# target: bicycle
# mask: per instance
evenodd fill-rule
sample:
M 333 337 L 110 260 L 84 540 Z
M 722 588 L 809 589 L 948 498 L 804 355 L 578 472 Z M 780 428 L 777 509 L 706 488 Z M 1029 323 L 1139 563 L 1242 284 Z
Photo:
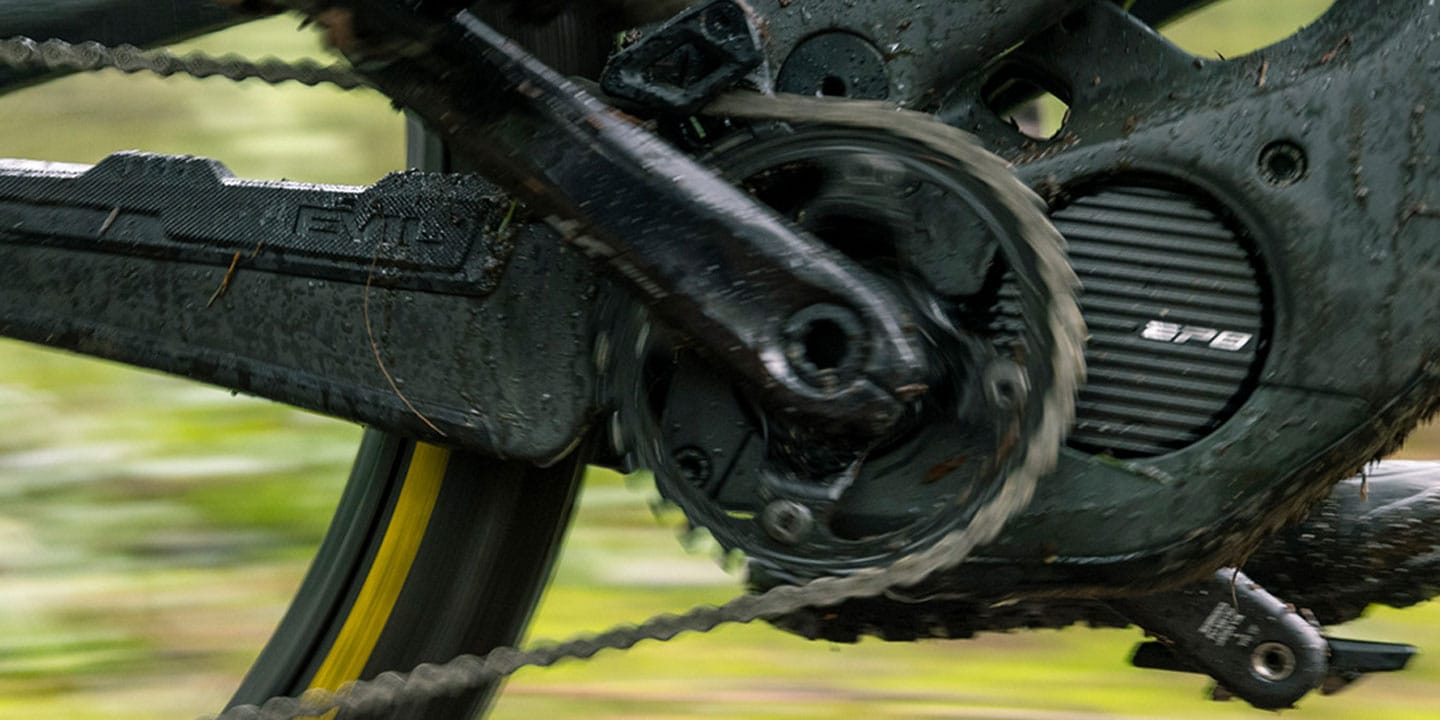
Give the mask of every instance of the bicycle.
M 568 503 L 561 498 L 553 497 L 546 501 L 548 502 L 545 505 L 550 508 L 563 507 Z M 384 452 L 380 451 L 372 446 L 367 452 L 379 452 L 379 455 L 375 456 L 383 456 Z M 266 665 L 269 665 L 270 668 L 275 666 L 268 663 L 270 662 L 265 662 Z M 438 507 L 441 507 L 441 505 L 445 505 L 445 507 L 448 507 L 448 503 L 443 504 L 439 504 Z M 370 458 L 370 455 L 363 455 L 363 458 Z M 555 491 L 558 492 L 568 492 L 571 490 L 565 490 L 563 491 Z M 563 486 L 567 482 L 560 482 Z M 554 521 L 550 521 L 550 525 L 554 523 Z M 378 462 L 383 465 L 383 462 L 375 461 Z M 426 576 L 429 576 L 429 573 L 426 573 Z M 573 482 L 573 478 L 569 481 Z M 520 605 L 524 605 L 524 603 L 520 603 Z M 543 570 L 540 571 L 543 572 Z

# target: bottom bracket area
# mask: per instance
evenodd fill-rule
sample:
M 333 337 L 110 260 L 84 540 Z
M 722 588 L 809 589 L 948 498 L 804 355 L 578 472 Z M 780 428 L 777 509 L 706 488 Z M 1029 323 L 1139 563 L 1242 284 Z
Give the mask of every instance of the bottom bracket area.
M 1034 242 L 1060 242 L 1013 175 L 987 179 L 970 174 L 963 164 L 939 162 L 934 149 L 868 129 L 786 125 L 751 130 L 716 149 L 710 160 L 728 179 L 891 287 L 903 299 L 912 327 L 935 352 L 936 371 L 925 394 L 908 405 L 904 421 L 886 438 L 846 438 L 824 428 L 798 427 L 768 415 L 748 393 L 636 308 L 620 323 L 613 346 L 620 352 L 636 352 L 636 362 L 618 363 L 616 384 L 620 423 L 636 465 L 653 469 L 660 494 L 681 509 L 692 526 L 708 532 L 726 550 L 745 554 L 759 583 L 789 582 L 890 564 L 962 528 L 1001 493 L 1014 459 L 1025 455 L 1028 428 L 1052 365 L 1050 284 L 1038 278 L 1019 294 L 1004 334 L 994 328 L 1006 273 L 1037 277 Z M 791 364 L 818 377 L 865 372 L 865 354 L 844 319 L 823 315 L 774 319 Z M 995 186 L 1013 182 L 1020 201 L 998 199 Z M 1052 234 L 1036 239 L 1020 229 L 1038 225 Z

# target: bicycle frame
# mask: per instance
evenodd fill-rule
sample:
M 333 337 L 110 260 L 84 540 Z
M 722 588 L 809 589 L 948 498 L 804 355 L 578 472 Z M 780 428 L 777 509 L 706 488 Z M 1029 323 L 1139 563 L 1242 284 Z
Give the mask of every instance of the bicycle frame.
M 1395 218 L 1390 228 L 1400 240 L 1426 231 L 1425 155 L 1365 164 L 1363 177 L 1327 144 L 1314 146 L 1307 183 L 1270 182 L 1255 169 L 1266 144 L 1289 137 L 1362 137 L 1365 150 L 1385 155 L 1423 139 L 1428 115 L 1416 112 L 1408 124 L 1375 119 L 1404 115 L 1425 97 L 1423 19 L 1396 5 L 1343 0 L 1317 25 L 1258 57 L 1227 63 L 1198 62 L 1101 4 L 1085 14 L 1080 29 L 1059 28 L 1010 56 L 1068 81 L 1076 108 L 1066 136 L 1041 148 L 1005 127 L 980 100 L 986 75 L 956 85 L 941 109 L 942 118 L 979 132 L 1002 154 L 1021 163 L 1020 175 L 1054 196 L 1071 184 L 1118 171 L 1183 171 L 1248 225 L 1269 265 L 1277 315 L 1264 376 L 1254 390 L 1265 415 L 1314 417 L 1304 447 L 1318 447 L 1302 464 L 1236 422 L 1215 439 L 1215 451 L 1244 446 L 1198 466 L 1169 455 L 1144 471 L 1120 471 L 1111 498 L 1139 512 L 1155 489 L 1145 473 L 1190 477 L 1196 497 L 1229 497 L 1203 525 L 1218 528 L 1243 526 L 1276 501 L 1275 488 L 1310 488 L 1285 502 L 1298 510 L 1316 497 L 1314 485 L 1277 480 L 1295 476 L 1338 476 L 1385 447 L 1430 405 L 1426 359 L 1439 344 L 1409 319 L 1433 313 L 1423 256 L 1398 260 L 1424 243 L 1403 242 L 1394 249 L 1393 279 L 1361 282 L 1349 269 L 1368 261 L 1356 247 L 1327 242 L 1302 253 L 1293 237 L 1325 238 L 1343 227 L 1351 235 L 1372 236 L 1376 214 Z M 317 238 L 208 240 L 203 227 L 182 227 L 187 243 L 93 243 L 113 210 L 98 196 L 119 197 L 116 186 L 144 176 L 162 177 L 177 197 L 206 197 L 234 184 L 193 163 L 151 158 L 102 163 L 89 177 L 99 194 L 57 226 L 53 209 L 44 211 L 49 226 L 71 228 L 4 246 L 8 266 L 30 268 L 8 287 L 9 334 L 162 369 L 382 427 L 518 458 L 549 461 L 571 448 L 593 417 L 592 327 L 584 288 L 593 286 L 586 263 L 543 239 L 539 226 L 523 225 L 503 283 L 490 296 L 456 298 L 412 282 L 414 258 L 387 255 L 381 242 L 345 252 L 318 276 L 279 252 L 276 267 L 243 259 L 256 245 L 315 242 Z M 402 396 L 384 381 L 363 323 L 339 324 L 317 337 L 310 311 L 362 318 L 367 302 L 394 317 L 375 344 L 386 350 L 388 371 L 406 386 Z M 1115 534 L 1065 561 L 1036 570 L 1043 577 L 1136 547 L 1154 547 L 1144 521 L 1132 535 Z M 293 204 L 280 227 L 329 222 L 303 208 L 352 204 L 358 228 L 366 216 L 354 199 L 384 201 L 384 184 L 364 196 L 351 191 Z M 1411 297 L 1400 316 L 1344 324 L 1326 310 L 1342 298 L 1376 308 L 1394 307 L 1385 297 Z M 1373 338 L 1387 338 L 1383 365 L 1354 376 L 1315 370 L 1314 349 L 1330 348 L 1329 367 L 1365 366 Z M 1407 90 L 1392 112 L 1326 112 L 1320 107 L 1365 106 L 1375 84 Z M 11 172 L 8 186 L 63 198 L 69 180 Z M 107 232 L 139 239 L 152 210 L 120 210 Z M 215 294 L 238 251 L 242 278 L 208 309 L 198 305 Z M 564 331 L 526 338 L 510 319 L 521 316 Z M 91 308 L 81 322 L 44 311 L 79 301 Z M 422 202 L 398 188 L 403 203 L 437 202 L 458 196 L 440 184 Z M 209 270 L 175 274 L 167 263 L 198 256 Z M 1120 577 L 1153 576 L 1154 557 L 1135 562 Z M 1095 41 L 1126 52 L 1083 61 Z M 500 254 L 481 250 L 470 262 L 498 266 Z M 267 205 L 279 202 L 259 189 L 235 185 L 234 193 L 253 192 Z M 1232 141 L 1231 122 L 1245 122 L 1247 142 Z M 486 372 L 469 372 L 468 357 L 487 356 Z M 118 250 L 121 255 L 77 251 L 77 243 Z M 1297 127 L 1292 105 L 1315 113 Z M 145 278 L 118 289 L 110 278 Z M 1213 110 L 1217 97 L 1231 98 L 1228 110 Z M 1182 82 L 1188 94 L 1156 90 Z M 486 247 L 502 248 L 491 226 Z M 1040 540 L 1022 535 L 1015 552 Z M 1072 76 L 1082 67 L 1103 82 Z M 1038 2 L 1030 14 L 1060 6 Z M 1361 253 L 1341 263 L 1336 252 Z M 464 332 L 435 333 L 446 325 Z
M 991 552 L 990 563 L 1024 567 L 1024 586 L 1168 584 L 1247 553 L 1269 530 L 1305 511 L 1333 480 L 1395 444 L 1436 403 L 1436 296 L 1430 289 L 1436 171 L 1425 142 L 1438 132 L 1428 111 L 1435 89 L 1428 75 L 1434 12 L 1393 3 L 1341 0 L 1326 19 L 1276 48 L 1231 62 L 1205 62 L 1176 51 L 1108 5 L 1092 7 L 1017 49 L 1007 59 L 1064 79 L 1076 111 L 1058 140 L 1039 144 L 1011 132 L 984 101 L 986 77 L 959 63 L 936 71 L 947 90 L 935 107 L 947 122 L 974 130 L 1019 166 L 1018 175 L 1059 204 L 1085 184 L 1117 175 L 1183 174 L 1247 227 L 1265 263 L 1269 313 L 1264 370 L 1250 382 L 1246 409 L 1188 454 L 1108 465 L 1072 452 L 1062 460 L 1065 473 L 1098 479 L 1081 507 L 1062 488 L 1043 492 L 1030 516 Z M 543 463 L 565 455 L 595 419 L 592 296 L 563 290 L 596 287 L 594 271 L 537 225 L 519 225 L 512 255 L 495 224 L 469 270 L 505 266 L 494 287 L 457 301 L 444 288 L 477 286 L 471 278 L 380 253 L 385 236 L 423 218 L 375 211 L 374 244 L 336 259 L 320 273 L 288 258 L 239 266 L 247 282 L 225 285 L 235 257 L 255 246 L 186 229 L 203 240 L 186 247 L 157 242 L 102 256 L 79 248 L 99 236 L 145 237 L 147 208 L 111 202 L 127 183 L 163 176 L 183 194 L 256 193 L 259 205 L 281 207 L 280 195 L 217 177 L 207 165 L 151 158 L 113 161 L 88 172 L 12 166 L 13 189 L 0 191 L 11 203 L 50 207 L 85 190 L 68 231 L 6 243 L 0 262 L 25 270 L 1 298 L 8 334 L 178 373 L 391 429 Z M 293 227 L 372 227 L 360 221 L 306 211 L 393 200 L 504 218 L 504 201 L 476 210 L 472 188 L 439 184 L 416 190 L 394 181 L 368 192 L 311 190 L 278 216 Z M 314 336 L 296 305 L 362 317 L 373 302 L 397 318 L 377 343 L 356 326 L 342 335 Z M 388 371 L 403 380 L 404 395 L 380 381 L 371 352 L 377 344 L 389 352 Z M 1178 502 L 1196 514 L 1186 527 L 1165 528 L 1165 510 Z M 513 320 L 520 316 L 568 331 L 530 338 Z M 78 298 L 88 310 L 83 322 L 43 312 L 45 307 L 72 307 Z M 1103 537 L 1081 537 L 1116 513 L 1130 520 Z M 1291 174 L 1273 148 L 1300 147 L 1301 169 Z M 473 373 L 465 359 L 478 352 L 494 358 L 485 373 Z M 1056 535 L 1076 540 L 1056 553 L 1035 557 Z M 447 337 L 433 331 L 449 322 L 466 330 Z M 208 311 L 199 306 L 222 286 L 228 288 Z M 203 271 L 174 272 L 177 262 L 204 265 Z M 1036 13 L 1071 5 L 1035 3 Z M 1095 58 L 1096 42 L 1116 52 Z

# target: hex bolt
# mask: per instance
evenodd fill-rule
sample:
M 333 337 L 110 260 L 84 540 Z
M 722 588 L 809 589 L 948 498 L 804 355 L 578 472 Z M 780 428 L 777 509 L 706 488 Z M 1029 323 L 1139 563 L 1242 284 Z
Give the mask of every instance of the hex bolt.
M 722 39 L 737 32 L 744 24 L 745 19 L 742 11 L 736 6 L 730 2 L 720 2 L 705 10 L 702 16 L 702 24 L 706 33 L 712 37 Z
M 686 446 L 678 449 L 673 453 L 673 458 L 684 480 L 693 487 L 702 488 L 709 482 L 712 472 L 712 464 L 709 456 L 704 450 L 693 446 Z
M 864 342 L 864 328 L 859 318 L 847 308 L 830 304 L 817 304 L 805 308 L 794 314 L 785 324 L 782 331 L 782 345 L 785 356 L 797 375 L 811 385 L 823 388 L 841 383 L 861 367 Z
M 762 526 L 771 537 L 777 541 L 792 546 L 804 539 L 810 532 L 814 525 L 814 518 L 808 507 L 790 500 L 776 500 L 767 505 L 762 512 L 760 519 Z
M 992 363 L 986 368 L 984 384 L 987 399 L 992 407 L 1002 410 L 1012 410 L 1023 405 L 1028 397 L 1029 387 L 1028 378 L 1023 368 L 1012 361 L 1001 359 Z
M 1306 175 L 1308 165 L 1305 151 L 1297 144 L 1288 140 L 1279 140 L 1268 144 L 1262 149 L 1259 159 L 1259 171 L 1263 178 L 1272 185 L 1284 187 L 1296 183 Z
M 1297 661 L 1294 651 L 1287 645 L 1277 642 L 1265 642 L 1256 646 L 1251 655 L 1251 671 L 1259 679 L 1270 682 L 1280 682 L 1289 678 L 1296 671 Z

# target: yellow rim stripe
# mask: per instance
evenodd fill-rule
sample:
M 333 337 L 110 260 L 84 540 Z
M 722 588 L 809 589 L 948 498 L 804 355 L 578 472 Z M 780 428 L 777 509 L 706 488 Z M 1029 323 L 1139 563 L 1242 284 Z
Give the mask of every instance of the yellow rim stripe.
M 418 442 L 413 452 L 401 492 L 377 554 L 352 607 L 328 654 L 311 682 L 311 688 L 337 689 L 346 682 L 358 679 L 377 642 L 397 600 L 418 550 L 441 487 L 449 458 L 449 450 Z

